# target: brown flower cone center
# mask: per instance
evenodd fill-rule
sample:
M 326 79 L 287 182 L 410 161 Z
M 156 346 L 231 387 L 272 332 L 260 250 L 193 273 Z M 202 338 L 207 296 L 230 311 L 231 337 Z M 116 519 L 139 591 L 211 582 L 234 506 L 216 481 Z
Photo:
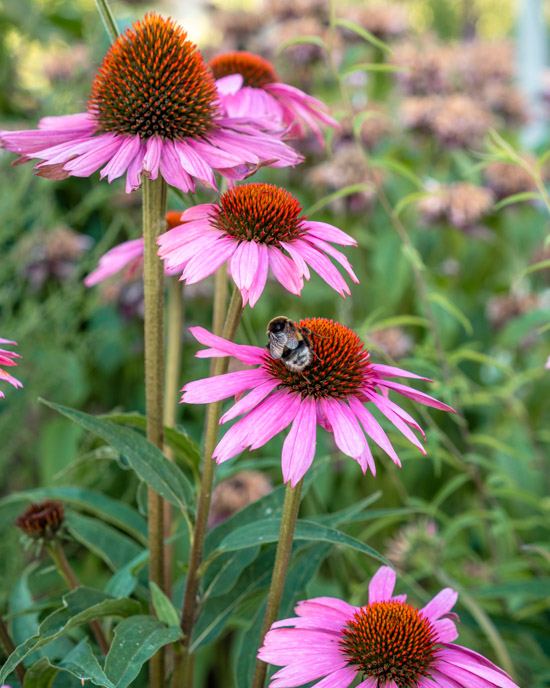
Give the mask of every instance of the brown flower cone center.
M 270 62 L 259 56 L 245 51 L 236 51 L 216 56 L 210 61 L 209 65 L 215 79 L 219 79 L 234 74 L 241 74 L 243 78 L 243 86 L 247 86 L 255 88 L 261 88 L 268 84 L 279 81 L 274 68 Z
M 98 119 L 99 131 L 140 136 L 144 140 L 156 135 L 171 140 L 204 136 L 212 127 L 217 108 L 217 94 L 214 80 L 195 45 L 187 39 L 187 34 L 171 20 L 152 13 L 145 16 L 144 21 L 138 21 L 114 42 L 94 78 L 88 108 Z
M 341 649 L 348 658 L 350 665 L 356 666 L 366 677 L 376 678 L 381 688 L 393 680 L 399 688 L 417 688 L 419 677 L 427 677 L 435 659 L 436 648 L 436 632 L 431 624 L 420 611 L 405 603 L 396 601 L 372 603 L 355 614 L 343 630 L 343 638 L 340 642 Z
M 267 363 L 270 373 L 281 381 L 281 385 L 305 396 L 317 398 L 339 398 L 344 399 L 351 395 L 358 394 L 367 384 L 370 373 L 369 353 L 355 332 L 341 324 L 325 318 L 307 318 L 300 321 L 298 325 L 311 331 L 307 336 L 313 353 L 313 360 L 302 372 L 290 371 L 282 361 L 269 357 Z
M 229 236 L 238 240 L 277 245 L 282 241 L 289 242 L 306 232 L 301 222 L 308 216 L 300 216 L 301 207 L 297 199 L 286 190 L 269 184 L 252 183 L 239 186 L 224 193 L 214 211 L 212 221 L 215 226 Z

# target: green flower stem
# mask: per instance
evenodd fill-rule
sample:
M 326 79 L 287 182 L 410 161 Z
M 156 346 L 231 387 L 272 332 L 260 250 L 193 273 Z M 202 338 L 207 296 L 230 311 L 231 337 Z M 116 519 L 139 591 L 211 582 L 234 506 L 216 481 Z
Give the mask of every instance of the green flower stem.
M 168 281 L 167 326 L 166 360 L 165 371 L 164 426 L 170 428 L 175 428 L 178 403 L 178 394 L 180 387 L 182 340 L 182 333 L 184 318 L 184 301 L 182 285 L 177 276 L 169 276 Z M 170 598 L 173 580 L 172 581 L 173 544 L 166 544 L 165 551 L 164 590 Z M 172 533 L 172 508 L 170 503 L 164 500 L 164 537 L 165 543 Z M 164 454 L 171 460 L 175 460 L 172 448 L 165 443 Z
M 181 659 L 182 665 L 181 670 L 183 678 L 183 683 L 179 683 L 179 688 L 191 688 L 193 679 L 189 654 L 189 649 L 193 624 L 195 619 L 196 601 L 199 580 L 198 571 L 202 558 L 206 527 L 211 498 L 215 464 L 211 457 L 218 441 L 219 421 L 222 405 L 222 401 L 211 403 L 208 407 L 207 413 L 201 484 L 198 502 L 197 513 L 189 564 L 181 621 L 181 627 L 184 635 Z M 228 310 L 222 337 L 233 342 L 243 310 L 242 298 L 239 290 L 235 287 Z M 229 358 L 215 358 L 214 375 L 221 375 L 227 371 Z
M 111 42 L 115 41 L 119 35 L 119 32 L 115 21 L 107 0 L 95 0 L 97 8 L 102 19 L 106 30 L 110 38 Z
M 303 477 L 294 488 L 287 484 L 282 513 L 280 531 L 271 583 L 268 595 L 266 609 L 260 639 L 260 646 L 262 645 L 265 636 L 277 618 L 284 588 L 285 580 L 292 547 L 295 528 L 299 510 L 303 481 Z M 252 685 L 252 688 L 263 688 L 267 670 L 267 664 L 257 658 Z
M 66 557 L 60 541 L 56 539 L 45 545 L 58 571 L 64 579 L 68 587 L 72 590 L 76 589 L 80 584 Z M 97 620 L 92 620 L 90 624 L 91 629 L 101 650 L 105 656 L 109 650 L 109 645 L 106 639 L 100 624 Z
M 0 642 L 3 647 L 8 657 L 14 652 L 16 648 L 5 622 L 0 615 Z M 23 663 L 19 663 L 14 670 L 17 677 L 22 687 L 23 686 L 26 672 L 26 670 Z
M 228 288 L 228 279 L 227 266 L 223 265 L 215 272 L 215 289 L 213 307 L 213 333 L 221 337 L 223 330 L 224 322 L 226 314 L 226 308 Z M 215 358 L 212 362 L 215 363 Z
M 145 358 L 145 385 L 147 428 L 147 439 L 158 448 L 163 449 L 163 417 L 164 341 L 164 266 L 157 254 L 157 238 L 166 228 L 166 205 L 167 185 L 160 176 L 155 181 L 145 177 L 143 183 L 143 228 L 144 250 L 144 303 L 145 307 L 144 328 Z M 148 534 L 149 556 L 149 580 L 164 590 L 164 557 L 163 498 L 148 487 Z M 151 659 L 151 688 L 161 688 L 164 682 L 164 651 L 162 647 Z

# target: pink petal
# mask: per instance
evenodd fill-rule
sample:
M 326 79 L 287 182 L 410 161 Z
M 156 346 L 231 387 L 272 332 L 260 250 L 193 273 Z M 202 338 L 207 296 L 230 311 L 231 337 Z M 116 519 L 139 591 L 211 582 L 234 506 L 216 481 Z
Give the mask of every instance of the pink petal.
M 437 667 L 440 672 L 458 682 L 460 686 L 467 686 L 467 688 L 494 688 L 498 685 L 498 688 L 510 688 L 508 687 L 519 688 L 512 682 L 506 683 L 502 682 L 502 679 L 495 683 L 486 679 L 480 674 L 478 674 L 477 670 L 473 673 L 452 663 L 447 662 L 442 659 L 439 659 Z
M 445 588 L 438 593 L 431 601 L 420 610 L 430 621 L 434 621 L 451 611 L 458 598 L 458 593 L 450 588 Z
M 488 667 L 486 661 L 481 662 L 462 651 L 463 647 L 454 645 L 445 647 L 440 654 L 441 661 L 452 663 L 453 667 L 459 667 L 468 671 L 493 683 L 500 688 L 519 688 L 505 672 L 494 665 Z
M 268 245 L 261 243 L 257 244 L 258 250 L 258 254 L 257 259 L 258 263 L 256 271 L 248 291 L 248 298 L 250 308 L 254 307 L 262 293 L 266 284 L 269 266 L 269 256 Z
M 351 457 L 356 459 L 364 453 L 366 441 L 365 437 L 355 416 L 350 408 L 342 401 L 330 398 L 321 398 L 320 403 L 323 408 L 327 418 L 332 427 L 336 444 L 341 451 Z
M 292 427 L 283 444 L 282 457 L 282 466 L 283 480 L 285 484 L 290 480 L 293 489 L 304 475 L 311 464 L 315 455 L 316 445 L 316 414 L 315 401 L 306 398 L 301 400 L 299 409 L 293 422 Z
M 369 394 L 369 398 L 394 426 L 413 444 L 425 455 L 426 451 L 425 449 L 418 439 L 402 419 L 391 409 L 385 406 L 385 399 L 382 395 L 374 393 Z
M 304 223 L 308 228 L 308 236 L 312 235 L 324 240 L 342 245 L 347 245 L 356 246 L 357 242 L 353 237 L 334 226 L 327 223 L 308 220 Z
M 253 370 L 244 370 L 190 382 L 186 384 L 182 390 L 183 394 L 181 401 L 185 403 L 209 403 L 230 397 L 239 394 L 260 384 L 265 381 L 265 372 L 261 369 L 255 369 Z
M 345 667 L 334 672 L 315 684 L 315 688 L 347 688 L 353 681 L 358 673 L 357 669 L 350 667 Z M 375 684 L 372 685 L 376 688 Z
M 437 643 L 452 643 L 458 636 L 458 634 L 455 623 L 450 619 L 440 619 L 436 621 L 432 621 L 432 625 L 437 633 Z
M 299 270 L 294 262 L 288 258 L 277 248 L 270 246 L 268 248 L 269 263 L 275 277 L 283 287 L 293 294 L 300 295 L 303 287 L 303 280 Z
M 212 274 L 233 255 L 235 248 L 234 241 L 226 237 L 222 237 L 210 246 L 208 260 L 204 260 L 204 255 L 198 254 L 188 261 L 182 274 L 182 278 L 189 284 L 197 283 L 206 277 Z
M 309 268 L 299 250 L 295 248 L 292 242 L 284 242 L 280 242 L 281 247 L 288 252 L 293 262 L 295 263 L 300 275 L 303 275 L 307 282 L 310 278 L 310 273 Z
M 413 378 L 432 382 L 431 378 L 420 376 L 404 369 L 393 366 L 372 363 L 372 367 L 377 376 L 382 377 L 394 377 Z
M 130 136 L 125 138 L 117 152 L 112 157 L 106 166 L 101 170 L 100 175 L 101 178 L 107 177 L 109 183 L 123 175 L 128 168 L 131 162 L 140 150 L 141 144 L 139 136 Z
M 257 449 L 287 427 L 295 418 L 301 406 L 301 398 L 299 394 L 290 393 L 286 390 L 277 390 L 252 412 L 255 414 L 256 426 L 250 436 L 250 440 L 251 450 Z
M 344 298 L 346 294 L 350 294 L 347 284 L 338 271 L 326 256 L 306 242 L 294 242 L 294 246 L 295 252 L 299 252 L 303 259 L 334 289 Z
M 250 391 L 246 396 L 242 398 L 220 418 L 220 424 L 224 424 L 228 421 L 233 419 L 240 415 L 247 413 L 255 407 L 272 391 L 279 385 L 279 381 L 272 379 L 266 379 L 266 372 L 261 368 L 254 371 L 261 375 L 261 383 Z
M 163 144 L 162 139 L 158 136 L 151 136 L 147 142 L 146 147 L 146 151 L 143 162 L 143 170 L 146 175 L 153 180 L 157 179 L 158 175 L 160 162 L 163 149 Z
M 346 271 L 354 283 L 360 283 L 354 272 L 352 267 L 345 255 L 331 245 L 326 241 L 312 237 L 307 236 L 297 241 L 305 241 L 311 245 L 316 249 L 329 255 L 337 261 Z
M 429 671 L 437 681 L 440 687 L 441 688 L 463 688 L 463 685 L 458 683 L 452 679 L 446 676 L 439 671 L 434 668 Z
M 212 347 L 217 353 L 211 355 L 216 357 L 223 356 L 234 356 L 245 363 L 250 364 L 262 363 L 266 355 L 265 349 L 255 346 L 241 345 L 235 344 L 211 333 L 207 330 L 201 327 L 191 327 L 189 330 L 197 340 L 203 345 Z
M 216 189 L 215 178 L 211 166 L 207 164 L 204 160 L 184 138 L 175 142 L 174 146 L 179 158 L 180 163 L 184 170 L 190 175 L 200 180 L 206 186 L 210 188 Z
M 396 580 L 396 574 L 394 570 L 387 566 L 381 566 L 372 578 L 369 584 L 369 595 L 368 600 L 370 604 L 377 602 L 383 602 L 391 600 Z
M 456 413 L 454 409 L 449 406 L 426 394 L 415 389 L 399 383 L 386 381 L 378 381 L 377 385 L 381 387 L 385 387 L 393 390 L 416 401 L 425 405 L 439 409 Z
M 219 94 L 223 95 L 232 94 L 238 91 L 242 87 L 243 83 L 243 76 L 240 74 L 231 74 L 233 75 L 226 76 L 216 80 L 216 87 Z
M 396 465 L 401 466 L 401 463 L 391 443 L 383 429 L 374 417 L 356 397 L 350 396 L 347 401 L 355 415 L 361 423 L 367 435 L 382 449 L 386 452 Z
M 193 193 L 195 189 L 195 183 L 192 177 L 182 166 L 179 155 L 176 149 L 173 141 L 166 140 L 164 143 L 162 156 L 160 160 L 160 172 L 163 178 L 169 185 L 179 189 L 186 193 L 190 192 Z

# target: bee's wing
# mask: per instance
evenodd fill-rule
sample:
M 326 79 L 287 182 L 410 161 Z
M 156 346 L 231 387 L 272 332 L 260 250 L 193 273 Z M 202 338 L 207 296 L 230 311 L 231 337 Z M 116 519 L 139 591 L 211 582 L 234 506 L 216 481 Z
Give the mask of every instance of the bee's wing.
M 296 349 L 298 347 L 302 338 L 298 333 L 295 335 L 291 335 L 287 336 L 286 341 L 286 347 L 292 350 Z
M 285 346 L 284 342 L 286 339 L 286 337 L 277 336 L 276 334 L 271 333 L 269 337 L 269 349 L 271 354 L 274 359 L 280 359 L 284 351 Z

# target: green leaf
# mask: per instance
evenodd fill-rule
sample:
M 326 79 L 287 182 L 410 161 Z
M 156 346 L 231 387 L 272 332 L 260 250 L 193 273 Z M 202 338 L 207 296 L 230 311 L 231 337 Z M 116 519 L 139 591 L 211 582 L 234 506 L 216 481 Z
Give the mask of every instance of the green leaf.
M 23 685 L 23 688 L 51 688 L 54 680 L 58 673 L 58 669 L 50 664 L 49 660 L 46 658 L 42 658 L 29 667 L 26 673 Z
M 371 158 L 371 165 L 387 168 L 399 174 L 410 181 L 421 190 L 424 191 L 424 185 L 422 181 L 414 172 L 401 162 L 388 158 Z
M 324 542 L 347 547 L 359 551 L 388 565 L 388 561 L 374 549 L 362 543 L 358 540 L 340 531 L 312 521 L 298 520 L 294 536 L 294 541 L 305 540 L 309 542 Z M 272 518 L 245 525 L 225 537 L 218 547 L 219 551 L 232 551 L 268 543 L 279 542 L 280 518 Z
M 63 659 L 57 667 L 70 673 L 83 682 L 90 681 L 98 686 L 104 686 L 107 688 L 114 688 L 113 683 L 108 679 L 100 665 L 98 659 L 94 654 L 90 645 L 87 639 L 82 639 Z
M 369 43 L 386 53 L 391 55 L 393 52 L 391 48 L 371 33 L 348 19 L 338 18 L 335 22 L 335 26 L 339 26 L 346 28 L 355 33 Z
M 382 491 L 377 491 L 377 492 L 351 505 L 351 506 L 334 513 L 320 515 L 309 519 L 309 520 L 317 523 L 321 523 L 330 527 L 335 527 L 343 523 L 349 523 L 354 517 L 376 501 L 382 496 Z
M 160 648 L 181 638 L 181 631 L 179 627 L 167 627 L 160 621 L 152 616 L 138 615 L 126 619 L 119 623 L 115 629 L 114 638 L 105 662 L 105 673 L 116 688 L 126 688 L 136 677 L 139 673 L 143 664 L 151 658 Z
M 164 426 L 164 435 L 166 444 L 179 453 L 190 464 L 196 467 L 199 465 L 201 458 L 201 453 L 198 445 L 181 427 L 175 428 Z M 100 417 L 122 425 L 129 425 L 140 429 L 146 431 L 146 417 L 140 414 L 134 413 L 123 414 L 117 413 L 105 414 Z
M 550 259 L 545 259 L 547 260 L 540 261 L 532 265 L 525 269 L 523 274 L 528 274 L 537 271 L 550 268 Z
M 340 73 L 340 77 L 344 78 L 358 71 L 377 72 L 405 72 L 410 71 L 410 67 L 389 64 L 385 63 L 358 63 L 346 69 Z
M 105 587 L 105 592 L 115 597 L 122 597 L 129 596 L 134 590 L 137 584 L 137 573 L 147 564 L 149 557 L 149 550 L 144 550 L 118 570 L 111 578 Z
M 236 551 L 223 553 L 218 553 L 208 567 L 201 580 L 201 589 L 205 589 L 200 598 L 204 600 L 211 596 L 218 596 L 229 592 L 235 584 L 243 570 L 259 555 L 260 547 L 258 546 Z
M 201 608 L 201 612 L 194 627 L 191 645 L 191 652 L 195 652 L 200 647 L 212 641 L 221 634 L 228 620 L 237 608 L 248 596 L 264 587 L 268 586 L 272 575 L 275 552 L 273 547 L 269 551 L 263 553 L 243 572 L 236 584 L 229 593 L 221 596 L 211 597 Z
M 360 193 L 364 191 L 372 191 L 374 187 L 372 184 L 364 183 L 359 184 L 355 184 L 344 187 L 323 197 L 306 210 L 306 214 L 309 216 L 314 214 L 327 205 L 340 198 L 346 197 L 356 193 Z
M 285 41 L 279 44 L 274 54 L 278 55 L 287 48 L 295 45 L 308 44 L 316 45 L 324 50 L 328 52 L 329 48 L 325 41 L 323 41 L 319 36 L 314 36 L 302 35 Z
M 136 510 L 124 503 L 110 498 L 101 493 L 74 486 L 61 486 L 63 487 L 39 488 L 17 493 L 0 500 L 0 504 L 20 501 L 35 502 L 47 499 L 56 499 L 72 506 L 84 509 L 106 521 L 127 532 L 143 544 L 147 545 L 147 528 L 146 521 L 140 516 Z
M 429 321 L 425 318 L 418 316 L 404 314 L 382 320 L 376 321 L 370 325 L 368 332 L 370 333 L 378 331 L 382 329 L 399 326 L 416 326 L 425 328 L 429 328 Z
M 86 429 L 102 438 L 125 457 L 138 476 L 142 480 L 160 495 L 182 510 L 186 510 L 186 505 L 192 498 L 193 492 L 191 484 L 179 468 L 165 457 L 159 449 L 149 442 L 140 434 L 131 429 L 64 406 L 41 400 L 44 404 L 66 416 Z
M 139 612 L 140 608 L 138 602 L 125 598 L 114 599 L 105 593 L 82 586 L 63 596 L 63 607 L 50 614 L 40 625 L 38 633 L 17 647 L 15 651 L 11 654 L 0 672 L 0 684 L 4 683 L 7 676 L 13 671 L 16 666 L 32 652 L 50 643 L 74 628 L 92 620 L 108 616 L 129 616 Z
M 520 192 L 522 193 L 517 193 L 504 198 L 493 206 L 493 211 L 497 211 L 509 205 L 523 201 L 540 200 L 540 194 L 533 192 Z
M 180 624 L 180 619 L 179 615 L 171 601 L 155 582 L 151 582 L 150 584 L 153 606 L 158 619 L 167 625 L 176 627 Z
M 394 212 L 397 217 L 400 215 L 407 206 L 429 196 L 433 195 L 432 193 L 425 191 L 419 191 L 407 195 L 400 199 L 394 208 Z
M 144 551 L 142 548 L 129 538 L 110 526 L 96 519 L 84 516 L 75 512 L 67 511 L 65 515 L 65 523 L 68 530 L 75 539 L 97 555 L 115 572 Z
M 428 300 L 440 306 L 457 320 L 462 326 L 467 334 L 471 336 L 473 333 L 473 329 L 471 323 L 464 313 L 459 309 L 444 295 L 438 292 L 432 292 L 428 294 Z

